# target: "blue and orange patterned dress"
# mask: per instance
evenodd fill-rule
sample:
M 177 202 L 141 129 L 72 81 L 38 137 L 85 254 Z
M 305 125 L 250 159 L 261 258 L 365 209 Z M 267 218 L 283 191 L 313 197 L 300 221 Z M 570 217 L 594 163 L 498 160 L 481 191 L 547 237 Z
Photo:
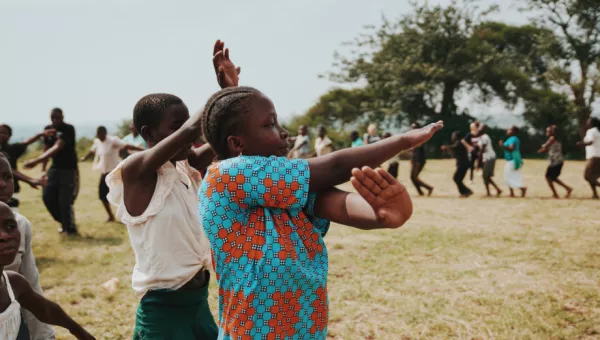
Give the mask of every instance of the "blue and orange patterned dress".
M 274 157 L 241 156 L 213 164 L 209 169 L 199 190 L 199 210 L 201 219 L 211 244 L 219 291 L 219 339 L 325 339 L 328 320 L 328 304 L 327 285 L 328 257 L 323 238 L 329 227 L 329 221 L 314 216 L 315 193 L 309 193 L 310 171 L 307 160 L 298 159 L 292 160 Z

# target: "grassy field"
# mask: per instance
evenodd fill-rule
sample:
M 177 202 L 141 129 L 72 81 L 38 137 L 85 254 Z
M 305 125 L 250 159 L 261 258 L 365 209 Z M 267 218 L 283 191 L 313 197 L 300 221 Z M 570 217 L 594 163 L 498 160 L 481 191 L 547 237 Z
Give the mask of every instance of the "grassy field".
M 591 193 L 582 177 L 584 162 L 567 162 L 562 178 L 576 188 L 571 200 L 551 200 L 544 177 L 545 161 L 526 161 L 524 170 L 530 191 L 527 199 L 487 199 L 478 173 L 471 188 L 477 193 L 469 199 L 459 199 L 452 178 L 454 162 L 445 160 L 428 162 L 421 178 L 435 186 L 434 198 L 414 197 L 415 214 L 408 224 L 399 230 L 365 232 L 338 225 L 333 225 L 326 238 L 330 259 L 329 285 L 330 305 L 329 337 L 333 339 L 441 339 L 450 338 L 473 339 L 600 339 L 600 202 L 589 200 Z M 131 339 L 137 300 L 129 284 L 134 260 L 125 225 L 104 223 L 106 216 L 97 197 L 98 174 L 90 170 L 89 164 L 81 164 L 82 188 L 75 207 L 81 238 L 71 239 L 59 236 L 56 224 L 42 205 L 41 193 L 27 187 L 22 194 L 22 213 L 31 220 L 34 230 L 33 245 L 46 295 L 60 304 L 99 339 Z M 114 277 L 120 280 L 117 292 L 110 294 L 101 285 Z M 408 180 L 408 162 L 402 161 L 400 179 L 415 194 Z M 210 301 L 213 312 L 217 312 L 216 287 L 212 284 Z M 501 182 L 504 162 L 497 164 L 497 180 Z M 58 339 L 69 339 L 68 332 L 58 330 Z

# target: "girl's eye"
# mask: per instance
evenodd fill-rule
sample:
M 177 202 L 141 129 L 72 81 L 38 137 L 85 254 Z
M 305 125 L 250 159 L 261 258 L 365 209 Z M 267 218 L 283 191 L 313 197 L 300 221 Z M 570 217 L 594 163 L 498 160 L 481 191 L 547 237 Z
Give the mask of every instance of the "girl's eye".
M 17 224 L 11 224 L 13 223 L 9 224 L 5 227 L 9 230 L 15 230 L 13 229 L 17 228 Z

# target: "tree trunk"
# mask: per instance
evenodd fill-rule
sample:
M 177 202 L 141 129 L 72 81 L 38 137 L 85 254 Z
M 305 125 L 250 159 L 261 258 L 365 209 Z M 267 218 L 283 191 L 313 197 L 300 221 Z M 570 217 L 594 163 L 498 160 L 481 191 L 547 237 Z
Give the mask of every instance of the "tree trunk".
M 584 138 L 586 131 L 586 123 L 590 116 L 591 112 L 590 108 L 587 104 L 584 94 L 585 94 L 585 83 L 583 84 L 579 84 L 576 87 L 572 87 L 572 91 L 574 96 L 574 103 L 576 107 L 576 111 L 579 131 L 580 137 Z
M 444 88 L 442 101 L 440 114 L 443 116 L 447 116 L 451 115 L 456 114 L 457 107 L 454 100 L 454 95 L 459 84 L 453 81 L 449 81 L 444 83 Z

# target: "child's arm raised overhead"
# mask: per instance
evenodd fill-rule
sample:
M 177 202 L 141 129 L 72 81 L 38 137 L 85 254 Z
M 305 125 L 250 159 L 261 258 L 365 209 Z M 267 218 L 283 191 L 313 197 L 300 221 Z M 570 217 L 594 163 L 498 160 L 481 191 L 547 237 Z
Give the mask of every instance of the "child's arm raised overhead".
M 47 324 L 59 326 L 69 330 L 72 335 L 81 340 L 91 340 L 95 338 L 76 322 L 66 314 L 62 308 L 57 304 L 48 300 L 34 291 L 26 279 L 21 275 L 15 272 L 7 271 L 8 276 L 12 287 L 14 288 L 17 301 L 21 304 L 21 306 L 29 311 L 40 321 Z
M 341 224 L 367 230 L 386 228 L 397 228 L 401 226 L 411 217 L 413 209 L 411 199 L 405 187 L 383 169 L 374 170 L 368 167 L 361 169 L 353 169 L 351 182 L 358 193 L 351 193 L 332 188 L 317 195 L 315 206 L 315 212 L 317 216 Z
M 376 167 L 387 160 L 393 157 L 402 151 L 411 149 L 421 145 L 428 141 L 435 133 L 443 127 L 443 121 L 438 121 L 422 128 L 409 131 L 404 134 L 388 138 L 373 144 L 337 151 L 323 156 L 310 159 L 308 161 L 311 173 L 310 184 L 310 191 L 315 192 L 321 191 L 327 189 L 345 182 L 350 178 L 352 169 L 365 166 Z
M 201 114 L 196 114 L 187 121 L 180 129 L 157 144 L 152 148 L 132 155 L 130 160 L 125 164 L 123 171 L 125 177 L 128 168 L 135 169 L 131 175 L 137 178 L 153 179 L 157 170 L 181 151 L 182 146 L 191 144 L 197 140 L 201 133 Z M 229 58 L 229 50 L 224 48 L 224 42 L 217 40 L 214 47 L 213 54 L 213 63 L 219 84 L 222 88 L 229 87 L 234 87 L 238 85 L 240 68 L 236 68 Z M 214 154 L 211 149 L 202 147 L 191 152 L 188 160 L 193 167 L 199 170 L 205 169 L 210 163 L 205 160 L 214 158 Z

